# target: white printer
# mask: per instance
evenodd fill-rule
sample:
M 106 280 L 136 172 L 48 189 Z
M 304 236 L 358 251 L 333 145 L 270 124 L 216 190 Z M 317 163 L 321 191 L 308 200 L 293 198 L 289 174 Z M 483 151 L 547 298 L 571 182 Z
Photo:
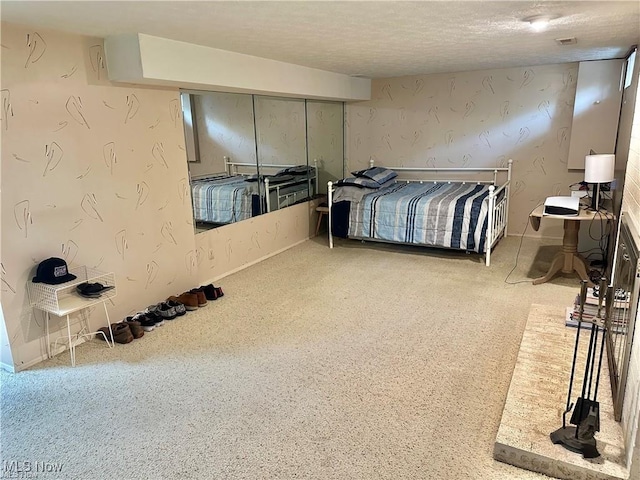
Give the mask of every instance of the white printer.
M 576 216 L 579 214 L 579 197 L 563 196 L 555 196 L 553 197 L 547 197 L 544 203 L 543 215 L 553 215 Z

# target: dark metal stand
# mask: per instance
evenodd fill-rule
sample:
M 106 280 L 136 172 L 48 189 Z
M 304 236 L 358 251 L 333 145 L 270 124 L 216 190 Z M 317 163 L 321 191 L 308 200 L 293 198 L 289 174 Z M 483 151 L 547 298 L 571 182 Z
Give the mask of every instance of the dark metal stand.
M 606 286 L 606 279 L 601 279 L 598 311 L 596 316 L 591 323 L 591 328 L 581 394 L 574 405 L 571 401 L 572 390 L 581 330 L 583 321 L 584 306 L 586 301 L 587 281 L 581 283 L 579 316 L 566 406 L 562 420 L 563 426 L 550 434 L 552 443 L 561 445 L 568 450 L 582 454 L 584 458 L 594 458 L 600 456 L 596 444 L 595 433 L 600 430 L 599 405 L 597 398 L 606 333 L 605 324 L 601 316 L 602 308 L 602 299 Z M 594 373 L 599 330 L 602 330 L 597 372 L 595 376 L 595 387 L 591 398 L 592 387 L 594 383 Z M 570 422 L 576 427 L 566 427 L 566 415 L 573 410 Z

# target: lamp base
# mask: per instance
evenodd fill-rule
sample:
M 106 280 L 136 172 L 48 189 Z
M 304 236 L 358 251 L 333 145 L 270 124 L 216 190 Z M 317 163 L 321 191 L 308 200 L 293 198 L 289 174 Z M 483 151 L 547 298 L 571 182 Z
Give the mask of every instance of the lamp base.
M 595 183 L 597 184 L 593 184 L 592 191 L 591 200 L 591 204 L 590 209 L 593 211 L 599 211 L 600 204 L 599 199 L 600 201 L 600 183 Z

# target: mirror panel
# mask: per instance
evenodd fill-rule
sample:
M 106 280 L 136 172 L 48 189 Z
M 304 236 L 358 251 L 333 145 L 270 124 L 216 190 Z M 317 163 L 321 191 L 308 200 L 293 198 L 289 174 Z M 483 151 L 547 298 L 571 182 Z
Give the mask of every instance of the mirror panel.
M 344 103 L 338 102 L 307 100 L 307 121 L 308 155 L 311 162 L 316 161 L 318 168 L 318 193 L 327 195 L 327 181 L 334 181 L 344 178 Z
M 264 177 L 265 212 L 273 211 L 310 199 L 310 182 L 316 178 L 314 169 L 308 169 L 306 132 L 305 100 L 275 97 L 254 96 L 255 123 L 257 143 L 257 153 L 260 175 Z
M 225 167 L 224 156 L 238 162 L 248 163 L 252 166 L 242 169 L 244 173 L 251 174 L 257 173 L 253 114 L 251 95 L 213 92 L 192 94 L 197 135 L 197 143 L 199 154 L 199 164 L 189 164 L 192 177 L 225 172 L 230 173 Z
M 196 233 L 239 221 L 305 201 L 326 192 L 326 181 L 342 178 L 344 158 L 344 103 L 218 92 L 182 91 L 182 100 L 185 136 Z
M 217 92 L 201 92 L 190 94 L 193 120 L 198 156 L 197 162 L 189 162 L 194 215 L 196 231 L 201 231 L 250 218 L 261 213 L 258 183 L 245 182 L 245 177 L 257 174 L 252 97 L 248 95 Z

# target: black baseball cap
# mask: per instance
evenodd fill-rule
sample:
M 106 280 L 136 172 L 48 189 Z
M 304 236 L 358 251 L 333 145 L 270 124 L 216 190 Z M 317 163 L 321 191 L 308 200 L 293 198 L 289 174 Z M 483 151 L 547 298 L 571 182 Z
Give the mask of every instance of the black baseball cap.
M 69 274 L 66 261 L 60 258 L 52 257 L 41 262 L 40 263 L 37 268 L 36 275 L 32 280 L 33 283 L 60 284 L 73 280 L 77 278 L 74 274 Z

